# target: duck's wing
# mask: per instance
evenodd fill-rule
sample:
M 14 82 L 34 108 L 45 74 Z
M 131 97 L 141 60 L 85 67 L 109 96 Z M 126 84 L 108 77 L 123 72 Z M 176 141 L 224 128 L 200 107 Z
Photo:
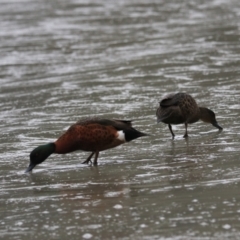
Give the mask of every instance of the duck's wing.
M 86 120 L 83 122 L 82 120 L 77 123 L 78 124 L 82 125 L 80 126 L 93 125 L 97 125 L 106 126 L 106 129 L 104 130 L 108 131 L 118 132 L 117 139 L 123 141 L 120 143 L 128 142 L 140 137 L 149 135 L 144 133 L 143 133 L 135 129 L 131 126 L 131 121 L 129 120 L 116 120 L 104 119 L 96 118 L 94 119 L 90 119 Z
M 97 124 L 99 124 L 105 126 L 111 126 L 118 130 L 124 130 L 124 129 L 132 127 L 132 124 L 130 120 L 114 120 L 98 118 L 92 118 L 90 119 L 84 119 L 80 120 L 75 124 L 80 125 Z
M 160 101 L 160 106 L 164 108 L 173 106 L 177 106 L 179 101 L 179 97 L 178 99 L 177 94 L 171 94 L 169 95 L 168 95 Z
M 157 118 L 157 122 L 163 122 L 167 124 L 176 124 L 183 123 L 185 120 L 183 116 L 182 115 L 180 108 L 177 106 L 171 105 L 167 107 L 159 107 L 157 110 L 156 114 Z
M 172 113 L 171 109 L 166 109 L 159 107 L 156 112 L 157 120 L 158 124 L 160 122 L 165 122 L 165 120 L 167 120 L 171 115 L 171 111 Z
M 132 127 L 132 125 L 131 120 L 121 120 L 113 119 L 115 120 L 105 119 L 98 119 L 100 120 L 96 123 L 98 123 L 102 125 L 111 126 L 115 128 L 117 130 L 124 130 Z

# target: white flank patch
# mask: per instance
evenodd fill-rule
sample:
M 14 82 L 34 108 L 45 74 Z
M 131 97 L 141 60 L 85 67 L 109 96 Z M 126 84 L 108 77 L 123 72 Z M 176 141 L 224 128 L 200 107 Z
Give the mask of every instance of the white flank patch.
M 125 135 L 125 133 L 121 130 L 122 131 L 118 131 L 118 135 L 117 139 L 119 139 L 121 141 L 126 142 Z

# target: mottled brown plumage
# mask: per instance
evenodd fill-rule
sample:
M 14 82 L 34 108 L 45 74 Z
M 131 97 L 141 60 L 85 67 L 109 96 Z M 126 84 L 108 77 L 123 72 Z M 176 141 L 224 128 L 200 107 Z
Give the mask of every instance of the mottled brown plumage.
M 119 120 L 114 120 L 95 118 L 90 119 L 86 119 L 78 121 L 77 123 L 73 125 L 57 140 L 53 143 L 42 145 L 36 148 L 31 152 L 30 157 L 30 164 L 26 171 L 27 172 L 31 171 L 36 165 L 44 161 L 53 153 L 64 154 L 79 150 L 91 152 L 90 156 L 82 163 L 89 163 L 93 155 L 95 154 L 94 163 L 96 166 L 99 152 L 108 149 L 113 148 L 124 143 L 143 136 L 146 136 L 147 134 L 138 131 L 131 126 L 131 121 Z
M 180 124 L 185 123 L 185 132 L 184 137 L 188 137 L 187 128 L 188 124 L 194 123 L 200 120 L 211 124 L 220 130 L 222 130 L 222 127 L 218 125 L 215 117 L 215 113 L 211 110 L 207 108 L 199 107 L 193 97 L 188 94 L 184 93 L 179 93 L 175 94 L 170 94 L 166 96 L 160 101 L 160 105 L 156 112 L 157 120 L 158 122 L 162 122 L 168 124 L 168 126 L 173 138 L 175 136 L 172 130 L 171 124 Z

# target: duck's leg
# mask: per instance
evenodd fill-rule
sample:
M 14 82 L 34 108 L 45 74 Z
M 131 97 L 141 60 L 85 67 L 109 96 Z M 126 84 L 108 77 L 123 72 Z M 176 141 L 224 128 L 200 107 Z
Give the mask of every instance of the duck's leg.
M 185 133 L 183 137 L 186 138 L 188 137 L 187 127 L 188 125 L 189 124 L 185 123 Z
M 90 161 L 92 164 L 91 159 L 95 152 L 92 152 L 87 159 L 83 162 L 81 163 L 84 164 L 88 164 Z
M 175 134 L 173 133 L 171 124 L 168 124 L 169 129 L 172 135 L 172 138 L 176 137 L 175 136 Z
M 95 156 L 93 165 L 97 165 L 97 160 L 99 155 L 99 151 L 97 151 L 96 153 L 95 151 Z

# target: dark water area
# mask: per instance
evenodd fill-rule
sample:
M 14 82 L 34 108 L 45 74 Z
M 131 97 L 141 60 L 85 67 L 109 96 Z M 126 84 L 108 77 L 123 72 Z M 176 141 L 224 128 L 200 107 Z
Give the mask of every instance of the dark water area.
M 240 49 L 239 38 L 240 2 L 236 0 L 222 1 L 154 1 L 150 0 L 134 1 L 73 1 L 12 1 L 1 1 L 0 14 L 0 165 L 0 239 L 7 239 L 205 239 L 240 239 L 240 167 L 239 163 L 240 71 Z M 81 151 L 65 155 L 53 155 L 34 169 L 32 174 L 23 174 L 29 163 L 29 154 L 35 147 L 55 140 L 72 124 L 79 119 L 93 116 L 101 116 L 107 118 L 132 119 L 135 128 L 151 135 L 100 153 L 98 167 L 81 165 L 89 154 Z M 225 129 L 221 132 L 209 124 L 199 122 L 189 126 L 189 139 L 183 139 L 184 125 L 173 126 L 176 137 L 172 139 L 167 124 L 157 124 L 155 113 L 161 99 L 165 95 L 173 92 L 186 92 L 191 94 L 201 106 L 208 107 L 215 111 L 219 124 Z

